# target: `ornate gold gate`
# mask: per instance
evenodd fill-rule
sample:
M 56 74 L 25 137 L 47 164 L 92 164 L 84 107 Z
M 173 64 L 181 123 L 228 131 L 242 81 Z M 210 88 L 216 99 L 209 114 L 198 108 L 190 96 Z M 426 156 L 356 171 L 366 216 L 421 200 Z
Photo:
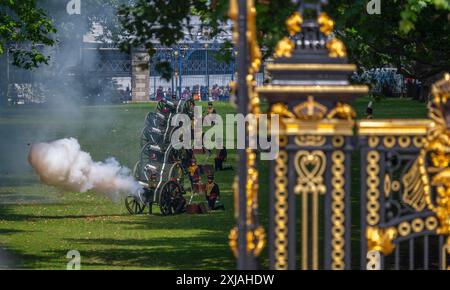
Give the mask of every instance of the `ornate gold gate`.
M 360 269 L 447 269 L 450 252 L 450 138 L 450 79 L 448 75 L 433 87 L 434 98 L 430 106 L 430 118 L 426 120 L 374 120 L 354 121 L 356 115 L 351 105 L 354 99 L 368 93 L 367 86 L 351 85 L 348 80 L 357 67 L 347 63 L 345 45 L 332 35 L 334 23 L 323 11 L 319 2 L 303 4 L 286 22 L 290 34 L 278 43 L 273 62 L 265 66 L 272 77 L 271 83 L 254 89 L 251 82 L 237 91 L 242 102 L 242 88 L 254 98 L 268 100 L 272 114 L 280 115 L 280 130 L 276 132 L 280 147 L 279 155 L 270 165 L 269 225 L 267 233 L 270 269 L 333 269 L 337 270 L 357 268 L 352 262 L 351 254 L 360 254 Z M 257 242 L 261 247 L 264 234 L 255 237 L 256 229 L 263 234 L 257 220 L 256 193 L 241 180 L 246 175 L 239 175 L 242 186 L 237 189 L 238 226 L 233 232 L 231 240 L 242 269 L 255 267 L 261 248 L 249 247 Z M 360 151 L 360 233 L 351 233 L 351 153 Z M 359 249 L 351 248 L 351 237 L 360 237 L 361 243 Z M 306 20 L 302 15 L 311 15 Z M 249 168 L 254 173 L 255 165 Z
M 450 248 L 450 238 L 446 238 L 450 233 L 450 178 L 449 158 L 450 149 L 449 128 L 445 117 L 449 114 L 447 101 L 450 91 L 450 78 L 448 74 L 433 86 L 434 97 L 429 106 L 429 120 L 394 120 L 360 121 L 358 125 L 361 153 L 361 227 L 363 232 L 361 247 L 363 269 L 448 269 L 448 255 Z

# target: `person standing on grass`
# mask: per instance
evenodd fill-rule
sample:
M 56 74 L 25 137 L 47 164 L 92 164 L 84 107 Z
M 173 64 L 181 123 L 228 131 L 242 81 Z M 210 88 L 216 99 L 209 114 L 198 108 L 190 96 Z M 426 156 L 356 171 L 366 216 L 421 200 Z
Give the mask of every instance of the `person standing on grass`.
M 200 182 L 200 168 L 197 164 L 197 163 L 196 159 L 192 159 L 190 167 L 188 169 L 189 176 L 193 186 L 193 191 L 195 192 L 199 192 Z
M 374 102 L 370 101 L 366 110 L 366 118 L 369 119 L 373 119 L 373 109 L 372 107 L 373 103 Z
M 213 102 L 209 102 L 208 105 L 207 111 L 206 115 L 215 114 L 216 114 L 216 110 L 213 105 Z
M 208 181 L 206 185 L 206 199 L 208 203 L 209 209 L 212 210 L 224 209 L 223 205 L 221 205 L 217 206 L 216 204 L 218 201 L 220 197 L 220 190 L 218 184 L 214 182 L 214 176 L 212 175 L 208 175 Z
M 223 163 L 226 161 L 227 157 L 227 151 L 225 147 L 219 150 L 218 151 L 217 155 L 215 159 L 215 171 L 220 171 L 224 169 L 223 167 Z

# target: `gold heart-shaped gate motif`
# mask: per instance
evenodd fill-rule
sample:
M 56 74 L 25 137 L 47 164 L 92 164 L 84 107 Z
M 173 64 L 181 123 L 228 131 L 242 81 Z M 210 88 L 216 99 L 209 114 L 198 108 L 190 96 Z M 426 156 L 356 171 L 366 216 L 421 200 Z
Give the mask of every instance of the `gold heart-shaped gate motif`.
M 309 151 L 300 151 L 296 154 L 295 159 L 295 166 L 298 177 L 297 182 L 295 189 L 295 193 L 317 193 L 324 194 L 326 191 L 326 187 L 323 182 L 324 180 L 323 175 L 325 171 L 326 165 L 326 156 L 323 151 L 316 150 L 311 152 Z

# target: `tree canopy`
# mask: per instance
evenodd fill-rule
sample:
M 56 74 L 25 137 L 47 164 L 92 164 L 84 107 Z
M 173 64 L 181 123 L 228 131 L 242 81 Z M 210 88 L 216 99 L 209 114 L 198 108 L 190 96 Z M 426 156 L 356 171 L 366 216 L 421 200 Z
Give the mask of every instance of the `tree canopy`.
M 370 68 L 388 65 L 396 67 L 403 73 L 421 80 L 425 80 L 444 70 L 450 70 L 450 26 L 448 13 L 450 8 L 449 0 L 403 0 L 381 1 L 381 14 L 368 15 L 366 8 L 368 1 L 342 0 L 338 1 L 330 1 L 327 10 L 336 21 L 336 33 L 347 45 L 351 60 L 364 68 Z M 205 26 L 212 28 L 213 34 L 220 32 L 220 23 L 226 22 L 229 1 L 188 0 L 184 1 L 170 0 L 138 0 L 132 5 L 123 7 L 119 10 L 125 31 L 126 38 L 122 39 L 125 45 L 144 45 L 152 54 L 153 40 L 158 40 L 165 46 L 175 45 L 182 37 L 182 27 L 188 27 L 192 15 L 199 15 Z M 272 55 L 273 50 L 280 38 L 286 35 L 285 20 L 295 9 L 295 5 L 289 0 L 272 1 L 260 0 L 256 4 L 258 14 L 257 22 L 259 42 L 265 49 L 265 56 Z
M 426 81 L 443 71 L 450 70 L 450 24 L 447 11 L 448 7 L 442 3 L 437 6 L 430 2 L 443 2 L 441 1 L 415 1 L 409 0 L 383 1 L 381 14 L 377 15 L 362 14 L 365 8 L 364 1 L 343 0 L 343 1 L 330 1 L 330 11 L 337 23 L 337 34 L 346 43 L 352 61 L 364 68 L 382 67 L 387 65 L 397 67 L 402 74 Z M 443 1 L 448 5 L 447 0 Z
M 56 39 L 62 44 L 71 42 L 75 38 L 79 39 L 92 28 L 93 23 L 100 23 L 105 30 L 103 38 L 120 43 L 122 48 L 128 50 L 134 46 L 143 46 L 152 54 L 154 50 L 154 42 L 159 41 L 162 45 L 169 46 L 177 44 L 184 36 L 184 31 L 190 28 L 192 17 L 197 15 L 201 20 L 203 25 L 209 29 L 211 37 L 220 32 L 222 25 L 227 21 L 228 1 L 210 0 L 86 0 L 82 1 L 82 14 L 68 17 L 65 7 L 68 1 L 52 0 L 8 0 L 0 3 L 0 54 L 4 53 L 5 45 L 9 45 L 16 65 L 32 68 L 48 61 L 48 57 L 43 54 L 38 45 L 53 45 Z M 449 20 L 450 0 L 403 0 L 381 1 L 381 14 L 369 15 L 366 11 L 367 1 L 341 0 L 330 1 L 327 10 L 336 21 L 336 33 L 347 45 L 351 61 L 364 68 L 378 67 L 387 65 L 396 67 L 404 74 L 423 80 L 427 79 L 444 70 L 450 70 L 450 25 Z M 264 49 L 265 57 L 272 55 L 274 47 L 281 37 L 286 36 L 285 20 L 295 9 L 294 1 L 286 0 L 273 1 L 267 0 L 257 0 L 256 5 L 258 13 L 257 22 L 259 42 Z M 159 63 L 158 68 L 163 71 L 171 68 Z
M 49 58 L 44 54 L 39 46 L 52 46 L 55 42 L 53 35 L 56 31 L 51 20 L 43 9 L 37 8 L 35 0 L 8 0 L 0 2 L 0 55 L 5 53 L 7 48 L 12 55 L 14 65 L 30 69 L 43 63 L 47 63 Z

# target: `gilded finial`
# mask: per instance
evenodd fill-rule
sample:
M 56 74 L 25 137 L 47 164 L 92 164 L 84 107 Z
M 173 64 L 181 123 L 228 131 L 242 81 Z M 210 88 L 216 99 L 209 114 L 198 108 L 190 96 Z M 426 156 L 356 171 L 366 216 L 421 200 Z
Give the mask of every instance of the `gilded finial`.
M 342 41 L 339 40 L 335 38 L 332 38 L 326 45 L 326 46 L 329 51 L 329 56 L 333 58 L 339 58 L 344 57 L 347 55 L 346 48 Z
M 295 12 L 292 16 L 287 19 L 286 22 L 287 29 L 290 35 L 293 36 L 301 31 L 301 24 L 303 23 L 303 19 L 299 12 Z
M 279 41 L 275 50 L 275 57 L 291 57 L 292 55 L 293 50 L 295 49 L 295 45 L 294 41 L 290 40 L 288 37 L 284 37 L 283 39 Z
M 326 36 L 330 35 L 332 32 L 334 28 L 335 23 L 334 22 L 325 12 L 322 12 L 319 16 L 317 21 L 320 26 L 320 31 Z

